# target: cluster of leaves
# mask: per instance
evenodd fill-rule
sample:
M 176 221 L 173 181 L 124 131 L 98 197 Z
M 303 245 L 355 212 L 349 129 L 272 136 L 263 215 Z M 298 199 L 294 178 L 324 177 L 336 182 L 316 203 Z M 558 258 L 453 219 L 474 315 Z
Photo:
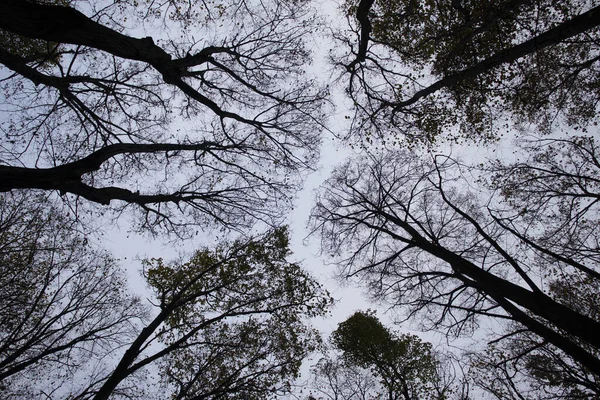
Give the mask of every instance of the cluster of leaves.
M 161 362 L 162 374 L 165 384 L 175 387 L 178 398 L 194 398 L 229 393 L 249 399 L 263 399 L 288 390 L 297 376 L 302 360 L 319 345 L 319 334 L 305 325 L 306 318 L 323 315 L 332 302 L 326 291 L 297 264 L 289 262 L 288 234 L 286 228 L 278 228 L 261 237 L 220 246 L 213 250 L 198 251 L 187 263 L 165 264 L 161 259 L 147 260 L 145 271 L 147 280 L 159 300 L 158 307 L 164 317 L 154 336 L 167 348 L 173 350 Z
M 418 2 L 411 0 L 380 1 L 364 0 L 359 2 L 346 2 L 346 7 L 359 38 L 359 47 L 339 59 L 350 72 L 349 93 L 355 102 L 356 112 L 350 134 L 363 138 L 375 135 L 387 142 L 405 139 L 427 143 L 435 142 L 440 137 L 478 141 L 493 141 L 509 127 L 535 125 L 540 132 L 547 133 L 563 125 L 582 130 L 597 124 L 596 107 L 598 100 L 598 3 L 575 0 L 548 1 L 498 0 L 484 1 L 456 0 Z M 337 39 L 354 49 L 353 42 L 341 33 Z
M 381 379 L 384 386 L 393 399 L 402 396 L 405 400 L 416 398 L 426 399 L 428 395 L 434 396 L 433 383 L 436 377 L 436 361 L 432 354 L 431 344 L 422 342 L 418 336 L 405 334 L 397 335 L 386 328 L 371 311 L 357 312 L 340 324 L 331 337 L 333 345 L 341 351 L 343 359 L 350 364 L 371 369 Z
M 330 340 L 334 349 L 340 352 L 339 356 L 328 356 L 321 359 L 312 369 L 313 381 L 311 387 L 311 393 L 323 398 L 350 400 L 383 399 L 430 399 L 441 400 L 446 399 L 452 390 L 452 383 L 442 377 L 440 373 L 441 362 L 432 352 L 431 344 L 422 341 L 418 336 L 405 334 L 399 335 L 385 327 L 372 311 L 357 311 L 345 321 L 339 324 L 337 329 L 331 334 Z

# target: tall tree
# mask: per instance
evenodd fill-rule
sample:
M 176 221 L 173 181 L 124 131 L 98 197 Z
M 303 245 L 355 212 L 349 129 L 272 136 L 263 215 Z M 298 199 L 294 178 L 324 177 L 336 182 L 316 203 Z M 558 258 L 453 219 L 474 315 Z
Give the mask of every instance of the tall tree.
M 386 328 L 372 312 L 360 312 L 355 313 L 345 321 L 339 324 L 337 329 L 332 333 L 331 339 L 334 346 L 342 351 L 342 357 L 347 363 L 372 370 L 376 376 L 380 378 L 386 394 L 385 398 L 392 400 L 401 399 L 406 400 L 430 398 L 435 399 L 444 399 L 443 394 L 435 393 L 436 361 L 431 350 L 431 344 L 422 342 L 417 336 L 405 334 L 398 335 Z
M 501 341 L 496 341 L 488 345 L 484 351 L 467 353 L 470 366 L 469 373 L 476 386 L 498 399 L 506 400 L 535 398 L 536 399 L 597 399 L 600 392 L 600 387 L 597 376 L 590 373 L 588 369 L 577 363 L 554 346 L 531 332 L 515 327 L 507 331 L 507 336 Z
M 597 311 L 585 304 L 594 303 L 598 277 L 597 181 L 600 171 L 597 159 L 597 146 L 591 138 L 573 138 L 567 141 L 541 141 L 547 145 L 527 161 L 511 165 L 499 163 L 493 168 L 501 172 L 493 182 L 478 182 L 459 163 L 447 157 L 420 158 L 406 151 L 396 151 L 354 159 L 339 167 L 322 188 L 312 218 L 314 230 L 320 232 L 324 251 L 335 257 L 347 276 L 358 275 L 365 279 L 372 294 L 403 308 L 409 317 L 418 315 L 425 328 L 446 328 L 449 334 L 460 335 L 477 328 L 478 316 L 488 316 L 500 321 L 513 321 L 519 327 L 536 335 L 594 376 L 600 375 L 599 341 L 595 333 L 600 327 Z M 556 225 L 544 225 L 551 218 Z
M 140 3 L 71 1 L 67 7 L 48 2 L 11 0 L 0 3 L 0 28 L 12 36 L 26 38 L 32 49 L 35 42 L 35 53 L 6 41 L 0 42 L 0 62 L 5 68 L 1 91 L 4 117 L 0 123 L 4 137 L 0 155 L 0 192 L 20 188 L 58 191 L 66 198 L 81 198 L 122 210 L 133 207 L 140 215 L 139 226 L 152 231 L 164 229 L 182 234 L 186 226 L 217 222 L 228 227 L 247 227 L 258 219 L 272 224 L 301 182 L 301 172 L 312 167 L 318 154 L 325 91 L 305 76 L 305 65 L 311 59 L 304 42 L 307 33 L 315 30 L 316 21 L 305 3 L 281 0 L 225 4 L 218 2 L 190 2 L 178 0 Z M 135 38 L 132 27 L 154 32 L 154 37 Z
M 598 48 L 600 13 L 599 3 L 576 0 L 495 0 L 487 1 L 453 0 L 417 2 L 413 0 L 378 1 L 374 0 L 346 1 L 345 8 L 356 33 L 356 39 L 340 33 L 337 38 L 344 44 L 345 54 L 339 54 L 338 62 L 349 74 L 349 94 L 354 101 L 356 112 L 350 134 L 369 140 L 376 135 L 390 141 L 406 138 L 431 143 L 444 133 L 454 139 L 493 140 L 510 125 L 533 124 L 544 133 L 565 125 L 583 130 L 597 122 L 596 105 L 599 98 L 598 85 Z
M 0 382 L 0 397 L 5 399 L 54 398 L 73 396 L 102 373 L 104 366 L 113 354 L 135 337 L 136 327 L 147 314 L 139 299 L 128 293 L 124 275 L 110 255 L 94 249 L 87 241 L 46 197 L 38 193 L 35 197 L 23 192 L 14 192 L 0 196 Z
M 155 308 L 150 314 L 137 298 L 129 295 L 120 270 L 109 256 L 92 250 L 82 237 L 66 228 L 65 222 L 44 203 L 34 210 L 24 197 L 18 202 L 6 201 L 12 194 L 3 197 L 0 209 L 0 257 L 1 279 L 0 334 L 2 339 L 0 358 L 1 397 L 8 399 L 36 398 L 69 399 L 147 398 L 152 392 L 152 380 L 146 375 L 158 373 L 165 395 L 178 399 L 207 399 L 228 398 L 265 399 L 286 392 L 298 374 L 303 359 L 319 342 L 319 334 L 304 323 L 307 318 L 324 314 L 331 301 L 326 291 L 297 264 L 288 261 L 289 253 L 287 231 L 282 227 L 260 237 L 250 238 L 199 251 L 187 262 L 166 263 L 159 259 L 146 260 L 144 274 L 155 296 L 150 300 Z
M 330 304 L 330 299 L 326 291 L 298 265 L 287 260 L 290 255 L 287 230 L 281 227 L 261 236 L 222 245 L 213 250 L 205 249 L 197 252 L 188 262 L 168 264 L 159 259 L 147 260 L 144 274 L 156 297 L 155 305 L 157 314 L 128 346 L 114 369 L 97 386 L 88 388 L 94 400 L 106 399 L 152 363 L 159 365 L 161 380 L 176 399 L 209 399 L 224 398 L 265 399 L 288 390 L 293 379 L 297 378 L 303 358 L 319 343 L 318 333 L 305 325 L 305 318 L 323 315 Z

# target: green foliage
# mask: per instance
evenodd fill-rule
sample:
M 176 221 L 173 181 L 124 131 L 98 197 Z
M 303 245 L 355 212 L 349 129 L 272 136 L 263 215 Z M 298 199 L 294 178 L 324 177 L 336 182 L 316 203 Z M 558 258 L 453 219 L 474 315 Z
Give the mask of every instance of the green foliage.
M 145 274 L 149 284 L 160 300 L 160 308 L 169 314 L 157 336 L 162 343 L 173 351 L 161 364 L 162 375 L 165 382 L 176 387 L 176 393 L 186 399 L 213 391 L 247 399 L 263 399 L 288 389 L 297 376 L 303 358 L 320 344 L 318 333 L 304 325 L 305 318 L 323 315 L 332 302 L 326 291 L 297 264 L 286 261 L 290 254 L 287 228 L 278 228 L 261 237 L 221 245 L 212 250 L 204 249 L 197 252 L 187 263 L 167 264 L 160 259 L 146 260 Z
M 364 312 L 357 312 L 350 317 L 345 321 L 339 324 L 337 329 L 332 334 L 332 341 L 337 348 L 343 351 L 345 357 L 350 363 L 358 365 L 362 367 L 369 367 L 380 362 L 392 362 L 396 359 L 397 353 L 401 352 L 405 346 L 404 342 L 396 342 L 392 334 L 378 319 L 372 311 Z
M 340 324 L 332 334 L 332 341 L 335 347 L 342 351 L 342 356 L 348 364 L 371 369 L 381 380 L 388 391 L 409 400 L 415 398 L 435 398 L 433 387 L 437 378 L 436 371 L 437 362 L 432 354 L 431 343 L 424 343 L 418 336 L 406 334 L 398 335 L 386 328 L 378 319 L 372 311 L 363 312 L 359 311 Z
M 515 48 L 586 12 L 598 4 L 580 0 L 536 1 L 510 0 L 453 0 L 435 1 L 395 0 L 391 1 L 375 1 L 368 15 L 372 28 L 369 56 L 355 77 L 351 94 L 358 106 L 354 133 L 364 136 L 366 129 L 376 132 L 388 142 L 396 141 L 398 132 L 407 139 L 430 143 L 441 137 L 455 140 L 494 141 L 509 127 L 535 126 L 540 132 L 547 133 L 566 126 L 584 130 L 598 123 L 596 107 L 600 94 L 598 90 L 600 78 L 596 69 L 598 28 L 594 27 L 581 34 L 568 38 L 558 35 L 548 47 L 532 48 L 530 53 L 511 58 Z M 447 82 L 421 98 L 414 99 L 415 94 L 429 88 L 432 83 L 461 73 L 472 68 L 473 75 Z M 347 1 L 346 6 L 350 14 L 356 13 L 358 1 Z M 485 62 L 499 56 L 493 67 L 486 66 Z

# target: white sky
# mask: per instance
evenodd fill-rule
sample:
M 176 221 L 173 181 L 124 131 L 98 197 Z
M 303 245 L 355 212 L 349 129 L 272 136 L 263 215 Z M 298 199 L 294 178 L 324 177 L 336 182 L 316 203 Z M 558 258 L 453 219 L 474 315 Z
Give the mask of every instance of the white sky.
M 349 154 L 342 144 L 328 132 L 324 132 L 323 145 L 320 164 L 316 171 L 308 176 L 303 191 L 298 194 L 295 207 L 290 214 L 288 222 L 291 232 L 291 248 L 294 254 L 294 260 L 302 260 L 302 265 L 314 275 L 331 293 L 337 302 L 330 318 L 313 322 L 325 335 L 336 328 L 338 323 L 344 320 L 356 310 L 373 307 L 362 294 L 362 290 L 351 286 L 340 287 L 334 278 L 334 269 L 318 257 L 319 248 L 316 237 L 305 242 L 307 234 L 306 225 L 314 200 L 314 191 L 329 175 L 333 167 L 342 162 Z M 173 244 L 151 239 L 146 235 L 127 232 L 127 222 L 119 221 L 120 229 L 111 230 L 102 237 L 102 245 L 110 249 L 116 257 L 121 259 L 123 267 L 127 269 L 130 281 L 135 291 L 143 295 L 145 291 L 145 284 L 139 273 L 141 266 L 139 260 L 148 257 L 161 257 L 168 260 L 176 258 L 183 253 L 189 254 L 204 243 L 201 231 L 197 243 L 193 240 Z M 312 45 L 316 60 L 309 68 L 308 72 L 323 80 L 329 81 L 331 68 L 326 59 L 330 49 L 330 42 L 325 38 L 316 35 L 308 40 L 308 46 Z M 336 111 L 327 124 L 331 132 L 343 132 L 346 128 L 346 121 L 343 116 L 352 114 L 343 104 L 345 100 L 338 87 L 338 94 L 334 96 Z M 338 6 L 334 0 L 321 0 L 314 3 L 322 15 L 329 20 L 345 24 L 344 17 L 335 16 Z M 333 71 L 336 75 L 340 71 Z
M 378 315 L 384 324 L 400 332 L 418 334 L 424 339 L 438 345 L 445 344 L 445 338 L 440 334 L 418 332 L 414 329 L 417 324 L 407 324 L 400 327 L 392 325 L 392 315 L 385 315 L 386 308 L 369 302 L 362 289 L 351 285 L 341 285 L 334 275 L 335 271 L 333 265 L 328 265 L 325 259 L 319 256 L 318 237 L 307 238 L 308 233 L 306 226 L 314 201 L 314 192 L 329 176 L 333 168 L 351 155 L 350 151 L 329 132 L 324 132 L 320 164 L 316 171 L 309 175 L 301 192 L 297 194 L 296 204 L 287 221 L 291 231 L 291 248 L 294 254 L 292 259 L 301 261 L 303 266 L 329 290 L 336 303 L 329 318 L 316 319 L 311 323 L 321 331 L 325 339 L 338 325 L 355 311 L 369 308 L 378 310 Z M 190 254 L 207 241 L 202 232 L 197 239 L 176 243 L 166 242 L 160 239 L 153 240 L 147 235 L 129 232 L 127 221 L 121 220 L 118 227 L 106 230 L 105 234 L 98 239 L 99 245 L 110 250 L 121 262 L 122 267 L 127 270 L 132 289 L 144 298 L 150 297 L 146 289 L 146 285 L 140 273 L 141 266 L 140 259 L 152 257 L 161 257 L 167 260 L 176 258 L 183 254 Z M 449 151 L 467 161 L 473 162 L 495 157 L 506 159 L 511 157 L 512 149 L 509 138 L 497 146 L 485 147 L 475 145 L 443 149 L 445 153 Z M 314 50 L 317 59 L 309 71 L 324 80 L 329 81 L 331 68 L 326 59 L 331 41 L 323 37 L 314 37 Z M 346 100 L 342 92 L 343 88 L 339 87 L 333 98 L 336 108 L 327 125 L 332 132 L 341 133 L 347 129 L 347 121 L 344 116 L 353 114 L 345 104 Z M 345 17 L 336 15 L 338 6 L 335 0 L 322 0 L 315 2 L 325 17 L 342 24 L 346 24 Z M 466 345 L 470 339 L 464 339 L 454 344 Z M 311 361 L 302 369 L 306 371 Z
M 356 310 L 363 310 L 367 308 L 379 309 L 378 316 L 390 327 L 392 323 L 391 319 L 384 315 L 385 309 L 369 302 L 362 289 L 349 284 L 341 286 L 334 276 L 334 267 L 319 256 L 318 238 L 314 237 L 305 240 L 308 233 L 306 225 L 314 200 L 314 192 L 330 174 L 332 169 L 352 154 L 345 146 L 329 132 L 324 132 L 320 164 L 316 171 L 309 175 L 303 190 L 298 194 L 295 207 L 289 216 L 288 223 L 291 229 L 291 246 L 295 260 L 301 260 L 304 267 L 308 270 L 330 291 L 336 302 L 330 318 L 315 320 L 314 325 L 326 336 Z M 141 264 L 139 260 L 148 257 L 161 257 L 167 260 L 173 259 L 183 254 L 190 254 L 196 249 L 207 242 L 201 231 L 197 239 L 176 243 L 168 243 L 160 240 L 152 240 L 146 235 L 128 232 L 126 221 L 119 220 L 120 227 L 109 231 L 101 238 L 101 245 L 111 250 L 116 257 L 122 260 L 122 266 L 127 269 L 133 289 L 142 296 L 146 294 L 145 283 L 140 275 Z M 312 42 L 315 60 L 308 72 L 330 83 L 333 74 L 339 74 L 326 62 L 332 41 L 324 37 L 314 36 Z M 346 104 L 347 100 L 343 94 L 343 87 L 337 87 L 333 99 L 336 108 L 328 123 L 328 128 L 335 133 L 345 132 L 347 128 L 347 120 L 343 116 L 352 114 Z M 472 161 L 501 155 L 496 152 L 510 152 L 510 146 L 495 146 L 491 148 L 466 147 L 452 149 L 452 153 Z M 334 0 L 321 0 L 315 3 L 321 14 L 331 22 L 345 27 L 346 19 L 338 14 L 338 3 Z M 436 342 L 440 341 L 440 335 L 420 334 L 424 339 Z M 404 332 L 417 332 L 408 326 L 393 327 Z
M 294 254 L 293 259 L 302 261 L 302 265 L 326 287 L 336 301 L 330 317 L 312 320 L 313 326 L 320 330 L 325 339 L 339 324 L 357 310 L 377 309 L 379 317 L 383 323 L 397 331 L 416 334 L 436 345 L 444 345 L 445 339 L 441 334 L 417 332 L 414 328 L 417 324 L 407 324 L 400 327 L 392 325 L 392 316 L 385 314 L 385 307 L 370 303 L 364 294 L 363 289 L 348 285 L 341 286 L 334 276 L 334 268 L 319 256 L 318 238 L 314 237 L 305 240 L 308 233 L 306 225 L 314 200 L 314 192 L 329 176 L 332 169 L 350 155 L 350 151 L 329 133 L 324 131 L 320 165 L 316 171 L 308 176 L 303 190 L 298 194 L 295 207 L 289 216 L 288 223 L 291 229 L 291 248 Z M 122 266 L 128 271 L 130 282 L 134 290 L 143 297 L 149 297 L 146 291 L 146 286 L 140 274 L 141 264 L 139 260 L 148 257 L 161 257 L 167 260 L 176 258 L 183 253 L 190 254 L 204 243 L 201 231 L 198 240 L 191 240 L 175 244 L 151 239 L 146 235 L 127 232 L 127 222 L 120 221 L 121 228 L 110 231 L 103 236 L 101 245 L 111 250 L 116 257 L 122 260 Z M 451 149 L 454 155 L 459 155 L 466 161 L 482 160 L 492 157 L 498 157 L 510 153 L 510 145 L 488 147 L 464 147 Z M 331 66 L 327 64 L 326 59 L 331 41 L 324 38 L 314 37 L 316 60 L 309 71 L 324 79 L 330 79 Z M 342 93 L 343 88 L 337 88 L 337 93 L 333 98 L 336 109 L 328 124 L 332 132 L 345 132 L 347 121 L 343 115 L 353 115 L 344 104 L 347 101 Z M 324 15 L 332 19 L 338 7 L 334 1 L 322 0 L 318 4 Z M 303 368 L 304 373 L 308 371 L 308 367 L 317 360 L 308 360 Z M 466 339 L 454 343 L 462 346 L 470 341 Z M 345 25 L 345 18 L 337 16 L 337 21 Z

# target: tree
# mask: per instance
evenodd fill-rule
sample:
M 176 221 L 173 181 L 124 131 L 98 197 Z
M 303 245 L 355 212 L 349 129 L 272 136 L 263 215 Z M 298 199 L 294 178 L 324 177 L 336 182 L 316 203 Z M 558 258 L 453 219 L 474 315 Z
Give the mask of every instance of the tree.
M 373 313 L 359 311 L 340 324 L 332 334 L 331 339 L 334 346 L 342 351 L 342 358 L 350 365 L 371 369 L 376 376 L 380 378 L 388 400 L 402 399 L 406 400 L 431 398 L 444 399 L 443 393 L 435 393 L 433 382 L 436 378 L 436 361 L 431 350 L 431 344 L 422 342 L 417 336 L 405 334 L 397 335 L 386 328 Z
M 598 321 L 600 313 L 600 300 L 598 296 L 598 272 L 596 267 L 598 259 L 597 239 L 598 167 L 598 146 L 592 137 L 575 137 L 568 139 L 553 139 L 531 140 L 522 144 L 527 153 L 526 159 L 507 164 L 497 161 L 486 167 L 485 172 L 490 175 L 486 186 L 498 191 L 528 225 L 528 230 L 517 230 L 508 215 L 498 219 L 498 223 L 537 251 L 537 264 L 543 266 L 547 292 L 563 304 Z M 472 355 L 473 362 L 481 374 L 480 385 L 493 392 L 500 398 L 519 398 L 530 393 L 541 398 L 596 398 L 600 392 L 597 375 L 592 374 L 579 363 L 574 362 L 560 350 L 547 341 L 521 329 L 511 327 L 505 340 L 490 346 L 485 353 Z M 568 268 L 557 268 L 556 259 L 561 260 Z
M 97 386 L 88 388 L 94 400 L 106 399 L 138 373 L 154 362 L 159 365 L 162 382 L 175 399 L 205 399 L 228 398 L 264 399 L 289 390 L 292 380 L 297 377 L 303 358 L 319 344 L 319 335 L 304 324 L 305 318 L 323 315 L 331 301 L 326 291 L 296 264 L 289 262 L 288 234 L 285 228 L 278 228 L 260 237 L 247 239 L 199 251 L 186 263 L 165 264 L 160 258 L 146 261 L 145 276 L 156 297 L 156 316 L 143 327 L 136 338 L 128 346 L 114 369 Z
M 540 399 L 596 399 L 600 392 L 597 376 L 592 374 L 580 364 L 575 363 L 559 349 L 530 332 L 514 327 L 508 333 L 508 337 L 500 342 L 492 342 L 484 351 L 467 353 L 471 365 L 470 374 L 476 385 L 492 395 L 498 399 L 527 399 L 531 398 Z
M 600 11 L 597 4 L 578 0 L 501 0 L 485 1 L 455 0 L 418 2 L 411 0 L 384 1 L 363 0 L 345 2 L 345 7 L 357 39 L 349 38 L 342 32 L 336 37 L 346 51 L 335 59 L 349 73 L 348 92 L 354 102 L 356 111 L 349 137 L 354 135 L 368 141 L 378 136 L 389 142 L 405 139 L 429 143 L 444 135 L 453 139 L 494 140 L 510 126 L 536 126 L 542 133 L 566 126 L 584 130 L 597 123 L 596 104 L 598 100 L 597 45 L 599 37 Z
M 310 8 L 301 3 L 283 0 L 234 4 L 179 1 L 132 3 L 71 1 L 67 7 L 47 2 L 11 0 L 0 4 L 0 28 L 11 35 L 27 38 L 30 47 L 36 42 L 36 57 L 28 57 L 29 50 L 0 41 L 0 60 L 7 75 L 2 84 L 4 118 L 1 123 L 4 138 L 0 156 L 0 190 L 33 189 L 56 191 L 76 204 L 71 208 L 82 208 L 78 198 L 109 206 L 119 212 L 132 207 L 141 215 L 137 226 L 155 232 L 164 229 L 184 236 L 186 227 L 218 222 L 222 226 L 241 229 L 260 219 L 273 224 L 301 182 L 301 172 L 312 167 L 317 156 L 326 91 L 304 76 L 304 67 L 310 56 L 304 44 L 304 35 L 316 27 Z M 131 25 L 157 33 L 141 39 L 127 34 Z M 57 64 L 45 62 L 49 57 Z
M 199 251 L 187 262 L 166 263 L 159 259 L 146 260 L 144 274 L 155 295 L 152 312 L 130 293 L 116 260 L 92 246 L 45 196 L 40 194 L 32 206 L 31 193 L 13 192 L 2 196 L 0 203 L 0 361 L 1 397 L 8 399 L 40 398 L 65 399 L 149 398 L 152 381 L 147 375 L 159 374 L 164 393 L 178 399 L 206 399 L 227 398 L 264 399 L 289 390 L 290 382 L 297 376 L 302 360 L 319 342 L 319 335 L 304 324 L 306 318 L 323 314 L 331 302 L 324 289 L 296 264 L 289 261 L 288 234 L 283 227 L 259 237 L 249 238 Z
M 146 311 L 137 297 L 128 294 L 125 279 L 115 260 L 104 252 L 93 249 L 87 241 L 44 195 L 18 192 L 0 196 L 0 382 L 0 392 L 3 399 L 46 398 L 67 397 L 78 392 L 88 382 L 98 378 L 112 354 L 135 337 L 135 328 L 146 315 Z
M 0 37 L 0 47 L 11 53 L 19 56 L 31 63 L 36 62 L 39 67 L 43 67 L 46 64 L 54 64 L 58 63 L 58 50 L 59 44 L 38 39 L 32 39 L 10 32 L 4 30 L 0 30 L 2 34 Z M 53 0 L 48 2 L 50 4 L 69 6 L 69 0 Z
M 496 163 L 497 180 L 477 182 L 470 169 L 448 157 L 422 158 L 402 150 L 360 157 L 339 167 L 321 189 L 312 217 L 312 227 L 320 234 L 324 251 L 336 257 L 344 276 L 362 276 L 373 295 L 404 309 L 408 318 L 418 315 L 424 328 L 445 328 L 450 336 L 473 332 L 480 316 L 492 317 L 499 323 L 509 321 L 556 349 L 593 377 L 600 375 L 599 341 L 595 332 L 600 328 L 596 310 L 586 305 L 596 303 L 598 278 L 597 259 L 598 255 L 597 190 L 598 175 L 597 146 L 592 138 L 574 138 L 566 140 L 538 142 L 539 152 L 527 160 L 514 164 Z M 553 218 L 556 225 L 544 223 Z

